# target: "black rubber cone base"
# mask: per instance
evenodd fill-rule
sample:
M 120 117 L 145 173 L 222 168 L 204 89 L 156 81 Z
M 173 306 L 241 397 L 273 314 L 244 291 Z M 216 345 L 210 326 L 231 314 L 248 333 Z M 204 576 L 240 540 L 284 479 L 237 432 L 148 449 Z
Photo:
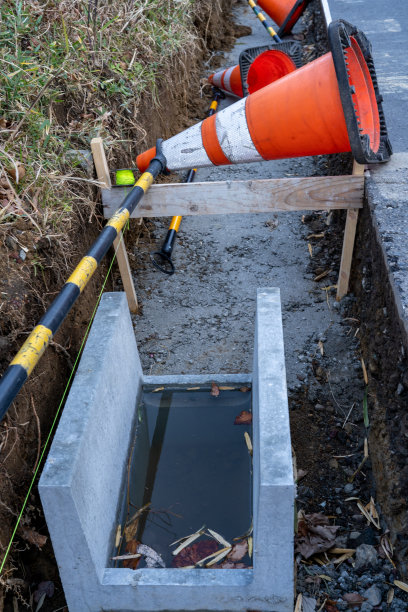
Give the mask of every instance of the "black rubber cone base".
M 330 24 L 328 30 L 328 36 L 339 87 L 340 96 L 349 137 L 352 153 L 357 162 L 362 164 L 387 162 L 392 154 L 392 147 L 388 135 L 382 104 L 382 97 L 379 90 L 372 54 L 371 43 L 362 31 L 348 22 L 338 19 Z M 371 79 L 377 105 L 379 121 L 379 144 L 378 149 L 374 151 L 368 135 L 364 133 L 353 98 L 356 93 L 350 81 L 348 62 L 348 50 L 352 45 L 352 39 L 356 42 L 366 63 L 369 75 Z
M 309 3 L 312 1 L 310 0 L 297 0 L 293 7 L 282 24 L 278 32 L 278 36 L 282 38 L 290 33 L 293 27 L 301 16 Z
M 271 50 L 276 50 L 287 54 L 292 60 L 296 66 L 296 68 L 300 68 L 302 65 L 302 46 L 297 41 L 286 41 L 279 43 L 273 43 L 269 45 L 249 48 L 241 52 L 239 58 L 239 62 L 242 86 L 244 97 L 249 95 L 247 83 L 248 72 L 253 61 L 260 55 L 266 51 Z

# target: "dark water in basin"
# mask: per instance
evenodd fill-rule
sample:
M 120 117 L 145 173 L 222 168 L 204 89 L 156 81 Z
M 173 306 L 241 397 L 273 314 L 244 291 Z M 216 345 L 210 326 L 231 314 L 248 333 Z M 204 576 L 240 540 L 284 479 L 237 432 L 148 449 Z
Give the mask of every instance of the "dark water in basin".
M 251 411 L 251 392 L 242 392 L 238 390 L 221 391 L 218 397 L 211 396 L 209 387 L 194 391 L 166 389 L 160 392 L 145 391 L 138 409 L 138 423 L 133 451 L 130 459 L 129 484 L 124 492 L 125 497 L 129 496 L 129 505 L 125 499 L 124 512 L 128 514 L 127 520 L 140 508 L 151 502 L 149 510 L 140 516 L 136 539 L 149 546 L 161 555 L 168 568 L 174 559 L 169 544 L 200 529 L 204 525 L 219 533 L 229 541 L 246 533 L 250 528 L 252 517 L 252 461 L 243 435 L 246 430 L 252 438 L 252 425 L 234 425 L 235 418 L 242 410 Z M 126 550 L 124 541 L 121 547 L 121 555 Z M 125 523 L 125 514 L 120 523 Z

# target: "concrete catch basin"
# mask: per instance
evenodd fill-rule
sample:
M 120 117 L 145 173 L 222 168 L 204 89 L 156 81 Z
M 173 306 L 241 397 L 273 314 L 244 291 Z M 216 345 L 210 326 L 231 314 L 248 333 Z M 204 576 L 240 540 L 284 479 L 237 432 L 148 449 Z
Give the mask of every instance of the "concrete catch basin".
M 49 454 L 39 484 L 40 494 L 70 612 L 129 611 L 231 611 L 291 612 L 293 608 L 293 540 L 295 487 L 293 478 L 279 289 L 258 289 L 253 374 L 223 374 L 176 376 L 143 376 L 125 293 L 106 293 L 102 298 Z M 252 554 L 246 556 L 247 563 L 219 563 L 212 565 L 180 567 L 168 546 L 168 540 L 199 530 L 204 524 L 211 529 L 234 545 L 234 535 L 251 541 Z M 123 560 L 113 560 L 126 551 L 119 540 L 128 516 L 144 506 L 151 507 L 140 540 L 158 553 L 162 561 L 152 567 L 143 556 L 137 568 L 123 567 Z M 252 426 L 235 425 L 231 415 L 240 413 L 244 406 L 246 413 L 252 411 Z M 165 504 L 166 495 L 169 499 L 165 512 L 166 522 L 156 506 Z M 139 539 L 141 527 L 139 523 L 132 535 Z M 252 441 L 252 458 L 245 442 Z M 177 506 L 186 497 L 186 507 Z M 220 551 L 228 547 L 218 542 Z

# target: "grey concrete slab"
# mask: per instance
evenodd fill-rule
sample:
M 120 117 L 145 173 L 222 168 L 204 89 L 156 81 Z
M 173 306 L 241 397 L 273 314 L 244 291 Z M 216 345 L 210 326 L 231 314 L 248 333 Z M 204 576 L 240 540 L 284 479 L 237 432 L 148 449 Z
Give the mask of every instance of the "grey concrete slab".
M 244 612 L 250 608 L 264 612 L 290 612 L 293 607 L 293 527 L 295 486 L 293 480 L 283 340 L 279 289 L 263 289 L 258 292 L 253 376 L 235 374 L 143 377 L 131 322 L 124 293 L 104 294 L 97 313 L 39 484 L 40 494 L 70 612 L 129 611 L 205 611 Z M 130 569 L 109 567 L 117 519 L 121 488 L 124 481 L 137 403 L 143 385 L 209 384 L 214 379 L 219 382 L 253 383 L 254 440 L 253 461 L 254 535 L 253 568 L 228 570 L 212 569 Z

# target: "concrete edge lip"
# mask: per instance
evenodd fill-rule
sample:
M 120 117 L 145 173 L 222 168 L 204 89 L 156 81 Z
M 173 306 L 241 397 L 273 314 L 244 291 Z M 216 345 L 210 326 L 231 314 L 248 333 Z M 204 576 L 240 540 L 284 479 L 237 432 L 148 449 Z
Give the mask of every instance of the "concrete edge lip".
M 40 494 L 70 612 L 86 609 L 90 612 L 105 610 L 148 612 L 190 610 L 194 611 L 239 612 L 254 609 L 264 612 L 293 612 L 293 518 L 295 486 L 293 479 L 279 289 L 261 289 L 258 293 L 253 374 L 222 374 L 167 376 L 143 376 L 125 294 L 104 294 L 97 313 L 39 484 Z M 208 385 L 212 384 L 252 385 L 253 413 L 253 519 L 254 525 L 253 568 L 235 570 L 170 568 L 134 570 L 108 567 L 116 531 L 117 513 L 138 400 L 143 386 L 161 386 Z M 78 421 L 78 440 L 63 444 L 74 421 Z

